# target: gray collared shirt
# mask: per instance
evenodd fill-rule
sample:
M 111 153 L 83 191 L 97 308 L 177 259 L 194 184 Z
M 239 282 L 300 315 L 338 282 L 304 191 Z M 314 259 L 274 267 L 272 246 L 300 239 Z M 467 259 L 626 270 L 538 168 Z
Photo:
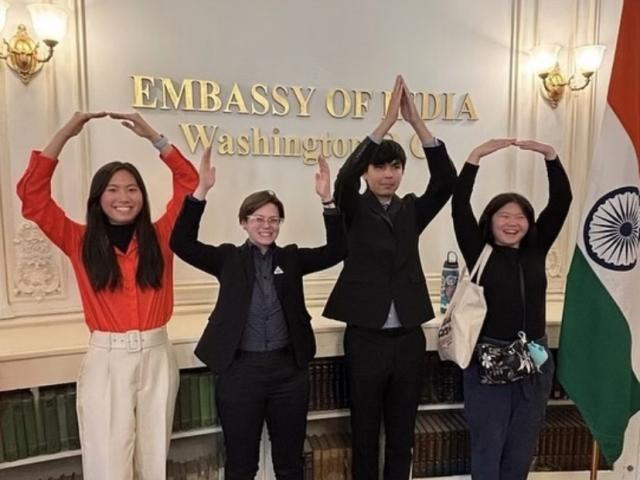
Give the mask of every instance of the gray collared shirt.
M 252 297 L 250 302 L 248 318 L 243 332 L 240 349 L 250 351 L 267 351 L 279 349 L 290 343 L 289 334 L 283 310 L 277 295 L 274 280 L 274 272 L 273 257 L 274 247 L 270 247 L 263 255 L 259 248 L 249 242 L 252 254 L 254 269 L 254 281 Z

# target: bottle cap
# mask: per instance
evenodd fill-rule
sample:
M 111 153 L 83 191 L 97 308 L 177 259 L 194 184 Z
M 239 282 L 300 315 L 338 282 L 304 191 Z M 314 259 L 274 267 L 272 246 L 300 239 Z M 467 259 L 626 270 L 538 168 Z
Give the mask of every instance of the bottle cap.
M 458 259 L 457 254 L 453 251 L 449 251 L 447 254 L 446 260 L 444 264 L 445 269 L 446 268 L 458 268 Z

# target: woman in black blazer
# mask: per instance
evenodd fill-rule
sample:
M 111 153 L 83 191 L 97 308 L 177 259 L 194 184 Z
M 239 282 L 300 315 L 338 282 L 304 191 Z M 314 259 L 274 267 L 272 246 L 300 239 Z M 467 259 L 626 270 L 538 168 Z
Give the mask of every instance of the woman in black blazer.
M 216 277 L 221 285 L 217 302 L 195 351 L 196 355 L 217 375 L 215 395 L 226 447 L 225 477 L 229 480 L 253 479 L 258 469 L 261 432 L 265 421 L 269 430 L 275 474 L 278 479 L 303 479 L 303 445 L 305 436 L 309 386 L 307 363 L 315 355 L 315 341 L 310 322 L 311 318 L 305 306 L 302 279 L 303 275 L 329 268 L 342 260 L 346 253 L 342 222 L 331 197 L 329 168 L 325 158 L 319 157 L 314 189 L 323 202 L 327 244 L 316 248 L 300 248 L 294 244 L 281 247 L 275 244 L 284 216 L 283 205 L 273 192 L 267 190 L 253 193 L 244 200 L 239 211 L 239 223 L 249 236 L 243 245 L 223 244 L 215 247 L 198 242 L 198 231 L 207 193 L 215 185 L 215 167 L 211 166 L 210 149 L 203 156 L 200 168 L 200 181 L 194 193 L 186 198 L 174 228 L 170 245 L 174 252 L 186 262 Z

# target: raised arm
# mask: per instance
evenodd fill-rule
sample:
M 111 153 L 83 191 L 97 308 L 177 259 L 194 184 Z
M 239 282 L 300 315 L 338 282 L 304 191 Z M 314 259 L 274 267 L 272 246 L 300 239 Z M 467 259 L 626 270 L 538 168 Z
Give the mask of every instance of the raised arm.
M 422 231 L 437 214 L 446 203 L 451 196 L 456 179 L 456 171 L 443 143 L 438 142 L 429 130 L 419 114 L 406 84 L 403 79 L 402 83 L 403 91 L 400 107 L 400 111 L 404 120 L 411 125 L 420 140 L 424 150 L 430 174 L 430 178 L 425 192 L 416 199 L 416 218 L 419 230 Z
M 57 159 L 67 142 L 72 138 L 78 135 L 89 121 L 93 119 L 106 117 L 107 113 L 105 112 L 75 112 L 71 118 L 54 136 L 42 151 L 42 155 L 51 159 Z
M 347 159 L 339 171 L 335 183 L 335 201 L 348 223 L 355 211 L 359 195 L 360 183 L 360 178 L 366 169 L 370 160 L 375 154 L 381 141 L 398 119 L 403 92 L 403 81 L 401 76 L 397 76 L 392 93 L 390 102 L 385 116 L 380 123 L 368 137 L 364 139 Z
M 544 156 L 548 179 L 549 195 L 547 204 L 538 217 L 536 222 L 537 238 L 538 245 L 546 252 L 551 248 L 565 221 L 572 199 L 572 195 L 569 180 L 554 148 L 550 145 L 531 140 L 523 140 L 515 143 L 519 148 L 536 152 Z
M 336 264 L 346 256 L 346 239 L 341 216 L 335 206 L 331 201 L 330 180 L 330 171 L 328 163 L 325 158 L 320 155 L 318 158 L 318 170 L 315 176 L 315 190 L 324 208 L 323 216 L 326 232 L 326 245 L 315 248 L 300 248 L 298 252 L 303 275 L 328 268 Z
M 89 120 L 106 116 L 105 112 L 90 113 L 86 112 L 76 112 L 71 118 L 52 138 L 42 152 L 33 151 L 27 168 L 17 185 L 17 193 L 22 202 L 22 213 L 24 217 L 36 223 L 49 239 L 66 253 L 68 254 L 74 243 L 77 242 L 83 227 L 67 217 L 64 211 L 56 204 L 51 195 L 51 180 L 58 163 L 57 159 L 67 142 L 72 138 L 80 133 Z
M 187 196 L 184 200 L 182 207 L 175 222 L 170 241 L 170 247 L 176 255 L 189 264 L 212 275 L 217 276 L 221 270 L 225 256 L 222 248 L 204 244 L 198 240 L 200 222 L 206 203 L 207 192 L 215 185 L 216 175 L 216 170 L 211 161 L 211 148 L 209 147 L 203 153 L 199 169 L 199 181 L 192 196 Z
M 402 93 L 400 105 L 400 112 L 404 120 L 412 126 L 423 146 L 436 146 L 436 139 L 429 130 L 417 110 L 409 89 L 404 80 L 400 77 L 402 84 Z
M 158 145 L 158 147 L 162 156 L 168 155 L 173 147 L 167 142 L 161 142 L 163 136 L 158 132 L 147 122 L 143 118 L 139 113 L 127 113 L 109 112 L 109 116 L 113 119 L 120 120 L 122 125 L 140 137 L 149 141 L 154 145 Z
M 474 148 L 462 169 L 454 188 L 452 203 L 452 214 L 455 232 L 458 244 L 467 264 L 471 268 L 477 260 L 484 246 L 485 242 L 471 207 L 471 196 L 480 161 L 483 157 L 514 144 L 515 139 L 508 138 L 504 139 L 492 139 Z

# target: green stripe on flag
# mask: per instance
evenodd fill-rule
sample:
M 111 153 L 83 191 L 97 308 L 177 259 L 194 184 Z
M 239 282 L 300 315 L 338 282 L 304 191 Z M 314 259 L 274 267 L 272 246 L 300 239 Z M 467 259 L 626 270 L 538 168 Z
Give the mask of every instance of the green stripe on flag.
M 631 334 L 627 321 L 607 290 L 587 262 L 581 250 L 576 247 L 568 277 L 559 349 L 558 375 L 561 383 L 581 412 L 607 460 L 612 463 L 621 455 L 624 439 L 624 434 L 630 417 L 640 409 L 640 383 L 632 370 L 631 357 Z

